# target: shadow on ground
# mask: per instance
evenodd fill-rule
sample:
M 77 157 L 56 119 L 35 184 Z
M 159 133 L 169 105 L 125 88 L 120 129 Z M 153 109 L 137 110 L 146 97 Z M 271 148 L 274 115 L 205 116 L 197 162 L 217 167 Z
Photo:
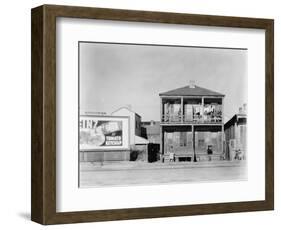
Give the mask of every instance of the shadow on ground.
M 17 214 L 19 215 L 18 216 L 22 218 L 22 219 L 29 220 L 31 219 L 31 214 L 26 212 L 21 212 Z

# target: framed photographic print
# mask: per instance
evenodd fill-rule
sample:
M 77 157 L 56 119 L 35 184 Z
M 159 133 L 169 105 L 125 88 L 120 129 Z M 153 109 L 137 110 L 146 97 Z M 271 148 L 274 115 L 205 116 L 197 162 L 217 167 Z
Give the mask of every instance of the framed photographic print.
M 193 215 L 266 210 L 273 210 L 274 206 L 274 64 L 273 19 L 263 19 L 170 13 L 49 5 L 43 5 L 32 10 L 32 190 L 31 220 L 44 224 L 53 224 Z

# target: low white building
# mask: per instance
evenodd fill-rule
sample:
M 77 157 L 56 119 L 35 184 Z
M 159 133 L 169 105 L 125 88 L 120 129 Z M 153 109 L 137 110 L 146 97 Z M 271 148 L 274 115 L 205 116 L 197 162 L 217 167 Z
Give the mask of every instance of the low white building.
M 125 107 L 122 107 L 118 109 L 111 113 L 112 116 L 124 116 L 129 117 L 129 135 L 130 141 L 129 139 L 130 145 L 147 144 L 149 143 L 149 141 L 141 136 L 141 116 L 129 108 Z
M 129 140 L 130 146 L 132 151 L 137 151 L 141 153 L 137 158 L 137 160 L 147 161 L 148 159 L 148 147 L 149 141 L 141 136 L 141 116 L 129 108 L 127 107 L 122 107 L 118 109 L 111 113 L 112 116 L 124 116 L 129 117 Z M 132 156 L 130 158 L 132 161 Z

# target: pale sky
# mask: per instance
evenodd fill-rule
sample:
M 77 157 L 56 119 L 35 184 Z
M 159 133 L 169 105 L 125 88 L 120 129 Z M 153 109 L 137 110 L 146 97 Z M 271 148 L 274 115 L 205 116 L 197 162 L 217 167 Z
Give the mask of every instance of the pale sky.
M 105 112 L 109 114 L 120 107 L 128 105 L 142 117 L 142 121 L 160 120 L 160 100 L 159 93 L 164 92 L 189 85 L 190 80 L 194 80 L 196 85 L 224 94 L 225 94 L 224 104 L 225 122 L 232 117 L 244 103 L 247 103 L 247 50 L 237 49 L 208 48 L 196 47 L 182 47 L 120 44 L 90 43 L 82 42 L 80 46 L 80 112 Z

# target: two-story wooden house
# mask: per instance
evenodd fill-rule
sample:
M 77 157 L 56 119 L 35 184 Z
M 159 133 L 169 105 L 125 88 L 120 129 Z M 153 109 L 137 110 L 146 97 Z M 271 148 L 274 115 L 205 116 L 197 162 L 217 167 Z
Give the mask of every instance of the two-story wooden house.
M 171 152 L 174 152 L 176 161 L 195 161 L 219 159 L 223 159 L 224 126 L 223 119 L 223 103 L 224 95 L 192 84 L 187 86 L 159 94 L 160 98 L 160 151 L 163 158 L 168 157 Z

